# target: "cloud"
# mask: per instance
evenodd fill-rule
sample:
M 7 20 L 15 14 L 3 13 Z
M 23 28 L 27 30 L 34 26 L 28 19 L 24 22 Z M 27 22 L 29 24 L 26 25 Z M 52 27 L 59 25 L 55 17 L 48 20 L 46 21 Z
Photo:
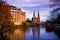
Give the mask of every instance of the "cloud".
M 24 4 L 19 7 L 33 7 L 41 5 L 39 4 L 25 4 L 27 5 Z
M 41 21 L 45 21 L 49 18 L 47 17 L 51 14 L 48 12 L 50 12 L 49 8 L 42 8 L 44 9 L 40 9 L 40 17 Z
M 26 18 L 28 18 L 32 19 L 33 15 L 33 11 L 31 10 L 26 10 L 22 9 L 23 12 L 26 12 Z
M 17 7 L 22 9 L 22 11 L 26 12 L 26 18 L 28 18 L 32 19 L 33 15 L 33 11 L 35 8 L 36 12 L 35 10 L 36 13 L 36 17 L 37 16 L 37 12 L 39 8 L 40 10 L 40 14 L 41 22 L 43 19 L 43 21 L 48 18 L 46 17 L 49 16 L 49 10 L 48 3 L 49 5 L 49 0 L 6 0 L 7 2 L 8 3 L 12 5 L 17 6 Z
M 49 8 L 43 8 L 45 9 L 40 9 L 40 15 L 43 16 L 49 16 L 49 12 L 50 12 Z
M 40 4 L 49 4 L 49 0 L 40 0 Z
M 32 0 L 23 0 L 26 2 L 30 2 Z
M 29 7 L 37 6 L 41 5 L 37 2 L 39 1 L 31 0 L 6 0 L 8 4 L 10 4 L 21 8 L 22 7 Z
M 47 19 L 46 15 L 45 17 L 40 17 L 40 21 L 46 21 Z
M 6 1 L 10 4 L 21 8 L 22 7 L 28 7 L 26 8 L 31 7 L 37 7 L 38 9 L 38 6 L 43 7 L 47 7 L 49 5 L 45 4 L 49 2 L 45 0 L 8 0 Z
M 47 8 L 43 9 L 42 9 L 38 12 L 40 12 L 40 20 L 42 21 L 46 21 L 48 19 L 49 13 L 49 8 L 45 9 Z M 28 18 L 32 19 L 33 15 L 33 10 L 25 10 L 23 9 L 24 12 L 26 12 L 26 18 Z M 38 10 L 35 10 L 35 14 L 37 18 Z
M 26 4 L 24 3 L 29 4 L 34 3 L 34 4 L 39 2 L 41 1 L 36 0 L 38 1 L 34 0 L 5 0 L 9 2 L 9 3 L 16 4 Z

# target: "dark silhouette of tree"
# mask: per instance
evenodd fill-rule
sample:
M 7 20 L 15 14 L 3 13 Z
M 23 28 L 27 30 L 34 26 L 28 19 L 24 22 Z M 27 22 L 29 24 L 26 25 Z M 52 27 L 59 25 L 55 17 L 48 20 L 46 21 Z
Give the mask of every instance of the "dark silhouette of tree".
M 53 10 L 50 11 L 51 17 L 51 18 L 53 21 L 51 22 L 56 23 L 60 23 L 59 18 L 60 20 L 60 15 L 59 17 L 60 13 L 60 0 L 50 0 L 51 4 L 50 3 L 50 8 Z M 51 21 L 51 20 L 50 19 L 50 21 Z
M 49 0 L 50 4 L 50 6 L 51 8 L 56 6 L 60 6 L 60 0 Z
M 32 19 L 31 21 L 28 17 L 26 21 L 30 23 L 32 23 Z

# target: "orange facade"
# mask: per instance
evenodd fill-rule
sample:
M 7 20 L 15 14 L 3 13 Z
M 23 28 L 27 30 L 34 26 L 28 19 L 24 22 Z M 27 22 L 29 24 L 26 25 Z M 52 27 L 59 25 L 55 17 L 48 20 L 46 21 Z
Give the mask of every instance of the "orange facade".
M 13 19 L 12 19 L 15 23 L 16 25 L 20 25 L 21 23 L 26 21 L 26 17 L 25 12 L 21 11 L 21 9 L 11 8 L 11 12 Z

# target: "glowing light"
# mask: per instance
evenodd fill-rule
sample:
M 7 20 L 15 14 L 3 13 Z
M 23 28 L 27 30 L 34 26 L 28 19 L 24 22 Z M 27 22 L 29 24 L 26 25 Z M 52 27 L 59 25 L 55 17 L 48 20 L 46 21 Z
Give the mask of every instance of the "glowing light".
M 20 25 L 20 23 L 16 22 L 15 21 L 15 25 Z

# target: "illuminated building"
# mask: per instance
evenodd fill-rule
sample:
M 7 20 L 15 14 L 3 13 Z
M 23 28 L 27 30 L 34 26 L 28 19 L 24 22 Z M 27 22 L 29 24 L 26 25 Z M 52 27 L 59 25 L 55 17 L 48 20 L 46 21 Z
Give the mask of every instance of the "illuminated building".
M 20 9 L 16 8 L 15 6 L 11 6 L 11 11 L 10 9 L 11 13 L 11 14 L 13 18 L 12 19 L 15 23 L 16 25 L 20 25 L 21 23 L 26 21 L 26 17 L 25 12 L 24 12 Z
M 9 8 L 11 14 L 8 14 L 12 16 L 9 20 L 13 22 L 17 25 L 19 25 L 23 22 L 26 21 L 26 17 L 25 12 L 24 13 L 21 9 L 14 7 L 16 6 L 12 6 L 8 4 L 3 0 L 0 0 L 1 4 L 0 2 L 1 5 L 4 5 L 4 7 L 8 6 L 6 7 Z M 7 9 L 6 11 L 8 11 Z M 7 20 L 7 22 L 8 22 L 8 21 Z

